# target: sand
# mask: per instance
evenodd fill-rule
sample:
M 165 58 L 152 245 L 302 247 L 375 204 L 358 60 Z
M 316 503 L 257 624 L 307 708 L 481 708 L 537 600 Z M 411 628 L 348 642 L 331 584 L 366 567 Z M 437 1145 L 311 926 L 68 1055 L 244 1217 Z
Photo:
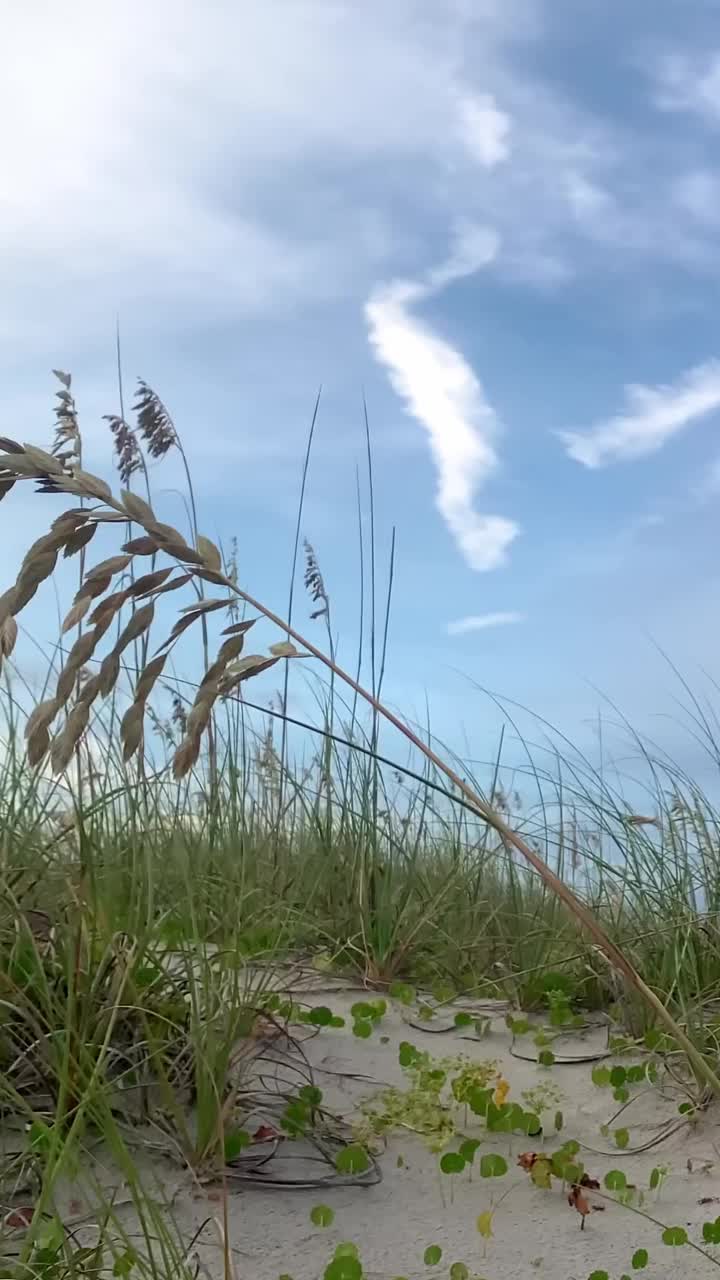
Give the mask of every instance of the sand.
M 229 1224 L 237 1275 L 245 1280 L 273 1280 L 288 1274 L 295 1280 L 318 1280 L 339 1242 L 352 1241 L 358 1246 L 367 1277 L 447 1276 L 453 1262 L 464 1262 L 472 1275 L 494 1280 L 552 1275 L 560 1280 L 584 1280 L 596 1270 L 606 1270 L 613 1278 L 632 1273 L 633 1252 L 642 1246 L 649 1251 L 648 1280 L 671 1276 L 709 1277 L 716 1269 L 687 1246 L 674 1250 L 661 1243 L 661 1230 L 624 1207 L 590 1194 L 591 1203 L 606 1205 L 587 1219 L 583 1232 L 559 1185 L 549 1192 L 536 1188 L 515 1162 L 520 1151 L 542 1148 L 541 1140 L 485 1134 L 476 1121 L 463 1132 L 482 1137 L 480 1153 L 499 1152 L 509 1161 L 510 1173 L 498 1180 L 482 1179 L 476 1169 L 453 1178 L 439 1175 L 438 1160 L 412 1133 L 392 1136 L 379 1160 L 383 1180 L 376 1186 L 293 1191 L 252 1186 L 230 1187 Z M 409 1029 L 400 1010 L 391 1008 L 370 1040 L 357 1040 L 349 1029 L 322 1030 L 304 1045 L 327 1106 L 351 1119 L 361 1100 L 389 1084 L 404 1084 L 398 1061 L 398 1043 L 405 1039 L 437 1056 L 462 1053 L 471 1058 L 495 1058 L 511 1087 L 511 1098 L 548 1080 L 560 1091 L 565 1123 L 563 1135 L 607 1154 L 580 1153 L 588 1171 L 601 1180 L 610 1169 L 623 1169 L 628 1181 L 647 1191 L 651 1170 L 661 1164 L 669 1169 L 659 1193 L 648 1193 L 643 1209 L 667 1226 L 684 1226 L 693 1241 L 702 1241 L 702 1223 L 720 1214 L 720 1140 L 716 1113 L 711 1109 L 696 1126 L 688 1126 L 652 1150 L 636 1155 L 618 1153 L 600 1130 L 618 1108 L 610 1091 L 592 1085 L 591 1064 L 543 1068 L 510 1056 L 511 1040 L 500 1009 L 495 1010 L 488 1037 L 472 1043 L 454 1031 L 441 1037 L 426 1030 Z M 184 1239 L 189 1239 L 207 1217 L 221 1212 L 216 1192 L 192 1187 L 187 1176 L 167 1161 L 154 1161 L 147 1167 L 173 1198 L 173 1212 Z M 638 1097 L 619 1122 L 630 1130 L 630 1146 L 639 1146 L 653 1137 L 663 1123 L 677 1117 L 678 1095 L 653 1089 Z M 196 1251 L 211 1276 L 223 1275 L 216 1236 L 206 1230 Z M 602 1051 L 607 1035 L 601 1027 L 562 1047 L 562 1053 Z M 340 990 L 315 997 L 343 1015 L 364 992 Z M 310 1222 L 310 1211 L 318 1202 L 331 1206 L 335 1216 L 331 1227 L 321 1230 Z M 477 1216 L 495 1204 L 492 1239 L 484 1241 L 476 1229 Z M 443 1248 L 442 1262 L 434 1269 L 423 1265 L 424 1248 L 433 1243 Z M 546 1115 L 548 1151 L 561 1144 L 552 1130 L 553 1109 Z M 351 1078 L 359 1072 L 371 1080 Z

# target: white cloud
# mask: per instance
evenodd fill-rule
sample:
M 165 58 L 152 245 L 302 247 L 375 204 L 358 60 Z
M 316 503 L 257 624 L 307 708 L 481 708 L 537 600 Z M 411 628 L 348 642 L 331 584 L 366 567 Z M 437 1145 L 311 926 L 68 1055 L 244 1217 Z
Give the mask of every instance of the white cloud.
M 447 262 L 428 274 L 427 283 L 401 281 L 376 289 L 365 306 L 369 337 L 377 359 L 388 369 L 391 384 L 409 412 L 427 431 L 438 478 L 436 505 L 469 566 L 477 571 L 493 570 L 504 562 L 508 547 L 520 531 L 516 523 L 502 516 L 478 514 L 474 505 L 477 491 L 498 465 L 494 443 L 499 431 L 499 423 L 476 375 L 461 354 L 411 314 L 410 304 L 431 296 L 439 287 L 486 264 L 497 250 L 497 241 L 488 231 L 463 227 L 458 246 Z
M 675 181 L 673 193 L 675 201 L 680 208 L 690 213 L 699 223 L 711 228 L 717 227 L 720 222 L 720 180 L 715 173 L 705 169 L 699 169 L 684 174 Z
M 597 468 L 613 461 L 633 460 L 656 452 L 670 439 L 688 426 L 720 408 L 720 361 L 712 360 L 689 370 L 673 384 L 651 387 L 633 384 L 625 388 L 626 407 L 624 412 L 598 424 L 586 433 L 568 432 L 559 433 L 566 446 L 569 456 L 589 468 Z
M 481 615 L 471 615 L 448 623 L 446 629 L 449 636 L 457 636 L 492 628 L 522 623 L 526 620 L 523 614 L 516 612 L 495 612 Z
M 657 87 L 656 102 L 661 109 L 672 111 L 689 111 L 720 122 L 720 54 L 716 53 L 709 56 L 692 57 L 679 53 L 673 53 L 660 60 L 656 70 Z
M 486 168 L 492 168 L 508 158 L 510 151 L 509 139 L 511 126 L 510 118 L 505 112 L 499 109 L 493 97 L 488 94 L 474 94 L 465 92 L 458 96 L 458 125 L 460 136 L 470 155 Z

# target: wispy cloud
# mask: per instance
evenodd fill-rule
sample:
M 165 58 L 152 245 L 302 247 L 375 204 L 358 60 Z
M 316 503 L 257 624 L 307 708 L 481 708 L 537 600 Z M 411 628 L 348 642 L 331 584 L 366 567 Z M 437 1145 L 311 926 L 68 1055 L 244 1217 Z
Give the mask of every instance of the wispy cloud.
M 587 432 L 559 432 L 571 458 L 589 468 L 599 468 L 611 462 L 637 459 L 654 453 L 676 434 L 720 408 L 720 361 L 712 360 L 691 368 L 674 383 L 655 387 L 631 384 L 625 388 L 625 410 L 616 416 L 597 424 Z
M 495 612 L 481 615 L 471 615 L 448 623 L 446 629 L 449 636 L 457 636 L 502 626 L 518 624 L 525 621 L 524 615 L 517 612 Z
M 661 59 L 656 69 L 657 90 L 656 103 L 662 109 L 672 111 L 690 111 L 720 123 L 720 54 L 696 56 L 675 52 Z
M 387 368 L 392 386 L 406 406 L 406 411 L 426 429 L 439 479 L 435 503 L 469 566 L 478 571 L 492 570 L 504 562 L 509 545 L 520 531 L 516 523 L 502 516 L 478 514 L 474 506 L 477 491 L 498 464 L 494 443 L 499 430 L 498 418 L 486 398 L 481 383 L 463 356 L 411 313 L 411 304 L 427 298 L 450 281 L 469 274 L 492 260 L 497 250 L 497 238 L 485 229 L 464 226 L 452 256 L 446 262 L 429 273 L 424 281 L 397 281 L 376 290 L 365 306 L 370 341 L 378 361 Z

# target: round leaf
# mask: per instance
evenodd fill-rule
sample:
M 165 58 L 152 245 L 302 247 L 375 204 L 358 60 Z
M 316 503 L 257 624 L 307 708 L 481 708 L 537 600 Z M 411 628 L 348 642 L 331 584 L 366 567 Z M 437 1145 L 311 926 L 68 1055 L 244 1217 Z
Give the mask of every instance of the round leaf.
M 476 1220 L 476 1226 L 479 1233 L 484 1239 L 490 1239 L 493 1235 L 492 1227 L 493 1219 L 493 1211 L 487 1210 L 479 1214 Z
M 615 1130 L 614 1135 L 615 1143 L 619 1149 L 624 1149 L 628 1147 L 630 1135 L 628 1129 L 623 1128 Z
M 311 1023 L 317 1026 L 328 1026 L 331 1024 L 333 1017 L 332 1011 L 326 1006 L 318 1006 L 311 1009 L 308 1016 Z
M 627 1186 L 627 1179 L 625 1173 L 620 1170 L 611 1170 L 605 1176 L 604 1183 L 606 1188 L 611 1191 L 618 1192 L 626 1190 Z
M 482 1177 L 499 1177 L 503 1176 L 507 1173 L 508 1167 L 506 1160 L 500 1155 L 495 1153 L 483 1155 L 480 1162 L 480 1173 Z
M 450 1280 L 469 1280 L 469 1271 L 466 1265 L 462 1262 L 459 1261 L 452 1264 L 449 1272 Z
M 665 1245 L 672 1247 L 679 1247 L 687 1243 L 688 1238 L 686 1230 L 682 1227 L 678 1226 L 673 1226 L 665 1229 L 662 1234 L 662 1240 Z
M 369 1038 L 372 1034 L 372 1021 L 360 1019 L 355 1021 L 352 1029 L 355 1036 L 359 1038 Z
M 642 1270 L 648 1265 L 649 1257 L 648 1251 L 643 1248 L 638 1248 L 633 1255 L 631 1263 L 634 1270 Z
M 463 1172 L 465 1165 L 465 1160 L 462 1154 L 458 1152 L 447 1152 L 441 1157 L 440 1166 L 442 1172 L 449 1175 L 458 1174 Z
M 310 1219 L 313 1224 L 318 1227 L 326 1228 L 330 1226 L 334 1219 L 334 1212 L 328 1205 L 319 1204 L 312 1208 L 310 1214 Z
M 324 1280 L 362 1280 L 363 1270 L 360 1261 L 355 1257 L 342 1255 L 333 1259 L 324 1272 Z
M 430 1245 L 425 1250 L 423 1259 L 426 1266 L 434 1266 L 438 1264 L 442 1257 L 442 1249 L 437 1245 Z
M 336 1169 L 340 1172 L 346 1174 L 362 1174 L 370 1168 L 370 1160 L 364 1148 L 358 1144 L 351 1144 L 338 1153 L 335 1162 Z

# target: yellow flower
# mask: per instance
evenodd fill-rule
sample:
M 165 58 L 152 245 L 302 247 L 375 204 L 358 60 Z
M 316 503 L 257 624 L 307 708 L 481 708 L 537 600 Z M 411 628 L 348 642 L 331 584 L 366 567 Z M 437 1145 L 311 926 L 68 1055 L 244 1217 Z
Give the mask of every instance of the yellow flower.
M 508 1081 L 500 1077 L 497 1082 L 493 1098 L 495 1105 L 499 1107 L 504 1104 L 510 1091 L 510 1085 Z

